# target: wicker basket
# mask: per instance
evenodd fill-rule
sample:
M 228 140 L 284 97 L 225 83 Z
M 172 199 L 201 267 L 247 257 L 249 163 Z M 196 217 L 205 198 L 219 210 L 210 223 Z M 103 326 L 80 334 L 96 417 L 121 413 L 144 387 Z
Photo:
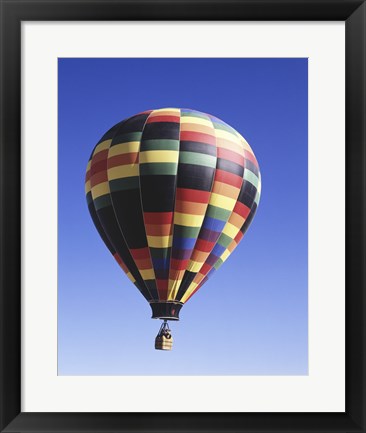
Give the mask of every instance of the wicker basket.
M 164 336 L 157 336 L 155 340 L 155 349 L 160 350 L 171 350 L 172 348 L 173 342 L 173 338 L 167 338 Z

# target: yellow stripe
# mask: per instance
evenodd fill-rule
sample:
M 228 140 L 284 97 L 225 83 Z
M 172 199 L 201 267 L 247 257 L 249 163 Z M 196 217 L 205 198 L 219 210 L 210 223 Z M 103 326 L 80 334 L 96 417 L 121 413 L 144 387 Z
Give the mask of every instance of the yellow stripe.
M 158 109 L 154 110 L 153 111 L 149 116 L 150 117 L 154 117 L 159 116 L 163 114 L 167 114 L 171 113 L 175 115 L 176 114 L 180 114 L 180 109 L 170 108 L 166 108 L 162 109 Z
M 201 125 L 193 124 L 182 124 L 180 130 L 182 132 L 197 132 L 209 135 L 214 138 L 216 138 L 214 134 L 214 130 L 213 130 L 212 126 Z
M 91 159 L 88 163 L 86 168 L 86 172 L 88 172 L 90 170 L 91 166 L 91 164 L 92 160 Z
M 170 278 L 169 282 L 168 295 L 168 300 L 173 300 L 175 299 L 182 281 L 182 279 L 180 280 L 171 280 Z
M 233 239 L 237 234 L 239 231 L 241 229 L 228 222 L 225 226 L 222 232 L 223 233 Z
M 216 144 L 218 148 L 226 149 L 234 152 L 241 156 L 244 156 L 244 150 L 242 144 L 238 143 L 233 143 L 235 142 L 231 141 L 229 143 L 226 141 L 223 140 L 225 139 L 216 138 Z
M 134 283 L 136 282 L 136 280 L 130 272 L 128 272 L 127 274 L 126 272 L 127 277 Z
M 108 169 L 108 178 L 110 181 L 122 178 L 130 177 L 139 175 L 139 164 L 125 164 L 127 165 L 123 165 L 116 167 L 115 167 Z
M 192 282 L 191 284 L 181 299 L 180 302 L 184 303 L 191 294 L 196 288 L 199 285 L 197 284 Z
M 229 141 L 231 141 L 236 144 L 240 144 L 241 143 L 240 139 L 233 134 L 228 132 L 229 131 L 219 129 L 215 129 L 215 131 L 216 137 L 225 139 Z
M 93 156 L 100 152 L 104 150 L 109 149 L 110 145 L 112 140 L 110 139 L 109 139 L 102 142 L 97 145 L 94 151 Z
M 154 269 L 146 269 L 144 270 L 139 270 L 139 272 L 143 280 L 150 280 L 155 279 Z
M 227 210 L 231 210 L 233 209 L 235 205 L 237 200 L 227 197 L 214 193 L 212 193 L 210 199 L 210 205 L 216 206 Z
M 201 268 L 203 264 L 203 262 L 190 261 L 189 265 L 187 269 L 189 271 L 194 272 L 198 272 Z
M 207 126 L 212 128 L 213 126 L 211 121 L 204 119 L 196 117 L 182 116 L 180 122 L 182 124 L 195 124 Z
M 148 151 L 140 152 L 140 154 L 139 159 L 140 163 L 154 163 L 169 162 L 178 163 L 179 154 L 180 153 L 176 151 L 160 150 L 150 150 L 152 151 Z
M 93 199 L 95 199 L 103 195 L 109 194 L 110 193 L 109 184 L 108 182 L 104 182 L 94 186 L 91 190 L 92 195 Z
M 89 191 L 90 193 L 91 188 L 91 184 L 89 179 L 85 184 L 85 193 L 86 195 Z
M 139 151 L 140 146 L 140 142 L 138 141 L 133 141 L 131 142 L 127 142 L 116 145 L 110 147 L 108 155 L 108 158 L 119 155 L 130 153 L 135 153 Z
M 224 253 L 220 256 L 220 259 L 224 262 L 225 262 L 227 258 L 228 258 L 231 253 L 227 248 Z
M 242 144 L 245 149 L 246 150 L 250 152 L 254 155 L 254 153 L 250 146 L 243 136 L 242 135 L 238 133 L 238 135 L 240 139 L 241 144 Z
M 200 227 L 202 224 L 204 217 L 205 216 L 199 215 L 187 214 L 176 212 L 175 211 L 174 218 L 174 224 L 191 227 Z
M 167 248 L 171 246 L 172 244 L 172 236 L 147 236 L 148 243 L 149 247 L 160 248 Z

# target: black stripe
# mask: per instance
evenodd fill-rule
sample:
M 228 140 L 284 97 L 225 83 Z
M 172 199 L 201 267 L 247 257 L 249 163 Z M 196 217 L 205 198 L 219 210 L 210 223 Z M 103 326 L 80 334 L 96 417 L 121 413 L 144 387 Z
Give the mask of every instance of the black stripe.
M 183 296 L 190 285 L 194 279 L 196 275 L 196 273 L 192 272 L 186 270 L 184 275 L 182 281 L 175 299 L 179 301 L 180 301 Z
M 150 175 L 146 176 L 140 176 L 141 196 L 144 212 L 174 212 L 174 200 L 176 188 L 176 176 L 170 175 Z
M 244 171 L 244 167 L 241 165 L 235 163 L 226 159 L 218 158 L 217 161 L 217 169 L 225 171 L 240 176 L 238 177 L 243 177 Z
M 123 133 L 140 132 L 141 132 L 150 113 L 142 113 L 144 114 L 140 114 L 133 116 L 126 120 L 122 123 L 119 125 L 121 126 L 116 135 L 119 135 Z
M 139 190 L 125 190 L 121 191 L 112 192 L 111 195 L 115 214 L 124 237 L 130 249 L 143 248 L 147 247 L 147 241 L 145 231 L 145 229 L 141 207 L 141 199 Z
M 152 299 L 136 266 L 130 253 L 126 243 L 122 235 L 114 214 L 113 207 L 109 205 L 108 207 L 104 207 L 97 211 L 97 214 L 102 226 L 109 238 L 113 241 L 113 245 L 118 254 L 121 258 L 125 264 L 128 269 L 136 280 L 135 284 L 139 289 L 145 298 L 148 300 Z
M 253 206 L 250 213 L 249 214 L 241 229 L 241 231 L 243 234 L 244 235 L 251 223 L 255 215 L 257 208 L 257 204 L 255 203 L 253 203 Z
M 96 212 L 95 207 L 93 202 L 90 202 L 88 206 L 89 212 L 91 216 L 93 222 L 102 240 L 110 252 L 113 256 L 116 252 L 116 250 L 105 232 Z
M 257 192 L 257 188 L 252 184 L 244 179 L 243 187 L 242 185 L 242 190 L 240 193 L 240 202 L 247 206 L 248 208 L 252 208 Z
M 245 162 L 245 168 L 249 169 L 251 171 L 258 177 L 259 177 L 259 172 L 258 168 L 253 162 L 248 159 L 246 159 Z
M 206 191 L 211 191 L 212 184 L 215 171 L 215 168 L 191 164 L 184 164 L 180 163 L 178 166 L 178 176 L 177 187 L 180 188 L 192 189 Z
M 155 122 L 151 123 L 147 123 L 144 128 L 143 133 L 143 140 L 158 139 L 166 139 L 179 140 L 180 123 L 172 122 Z M 146 150 L 150 150 L 144 146 L 144 144 L 142 140 L 141 145 L 141 151 Z
M 180 151 L 185 151 L 194 152 L 215 156 L 216 158 L 216 148 L 215 146 L 203 143 L 191 141 L 180 141 Z

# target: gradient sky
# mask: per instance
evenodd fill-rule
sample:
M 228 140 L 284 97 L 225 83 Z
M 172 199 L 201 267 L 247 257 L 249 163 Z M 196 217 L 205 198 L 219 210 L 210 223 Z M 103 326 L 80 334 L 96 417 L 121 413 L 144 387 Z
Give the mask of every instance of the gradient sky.
M 152 59 L 59 59 L 58 200 L 58 375 L 306 375 L 308 370 L 307 167 L 308 59 Z M 166 107 L 190 108 L 209 113 L 222 119 L 240 132 L 253 148 L 260 166 L 262 177 L 262 196 L 256 216 L 240 245 L 225 263 L 182 309 L 179 322 L 171 323 L 174 340 L 173 350 L 169 352 L 154 350 L 154 340 L 161 322 L 152 319 L 149 305 L 120 269 L 99 237 L 88 212 L 84 191 L 84 180 L 86 165 L 94 145 L 109 128 L 121 120 L 144 110 Z

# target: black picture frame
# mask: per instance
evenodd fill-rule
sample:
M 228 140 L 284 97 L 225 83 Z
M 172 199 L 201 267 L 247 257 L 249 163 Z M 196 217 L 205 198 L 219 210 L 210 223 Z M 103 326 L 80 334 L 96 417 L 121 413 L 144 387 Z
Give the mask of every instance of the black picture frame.
M 366 8 L 365 1 L 355 0 L 180 0 L 172 1 L 152 0 L 148 1 L 98 0 L 0 0 L 1 26 L 1 104 L 0 125 L 1 199 L 0 236 L 1 241 L 0 270 L 1 281 L 0 292 L 0 432 L 180 432 L 332 432 L 365 432 L 365 378 L 365 253 L 365 110 L 365 44 Z M 21 412 L 21 180 L 21 21 L 40 21 L 129 20 L 315 20 L 340 20 L 346 23 L 346 404 L 346 413 L 27 413 Z

